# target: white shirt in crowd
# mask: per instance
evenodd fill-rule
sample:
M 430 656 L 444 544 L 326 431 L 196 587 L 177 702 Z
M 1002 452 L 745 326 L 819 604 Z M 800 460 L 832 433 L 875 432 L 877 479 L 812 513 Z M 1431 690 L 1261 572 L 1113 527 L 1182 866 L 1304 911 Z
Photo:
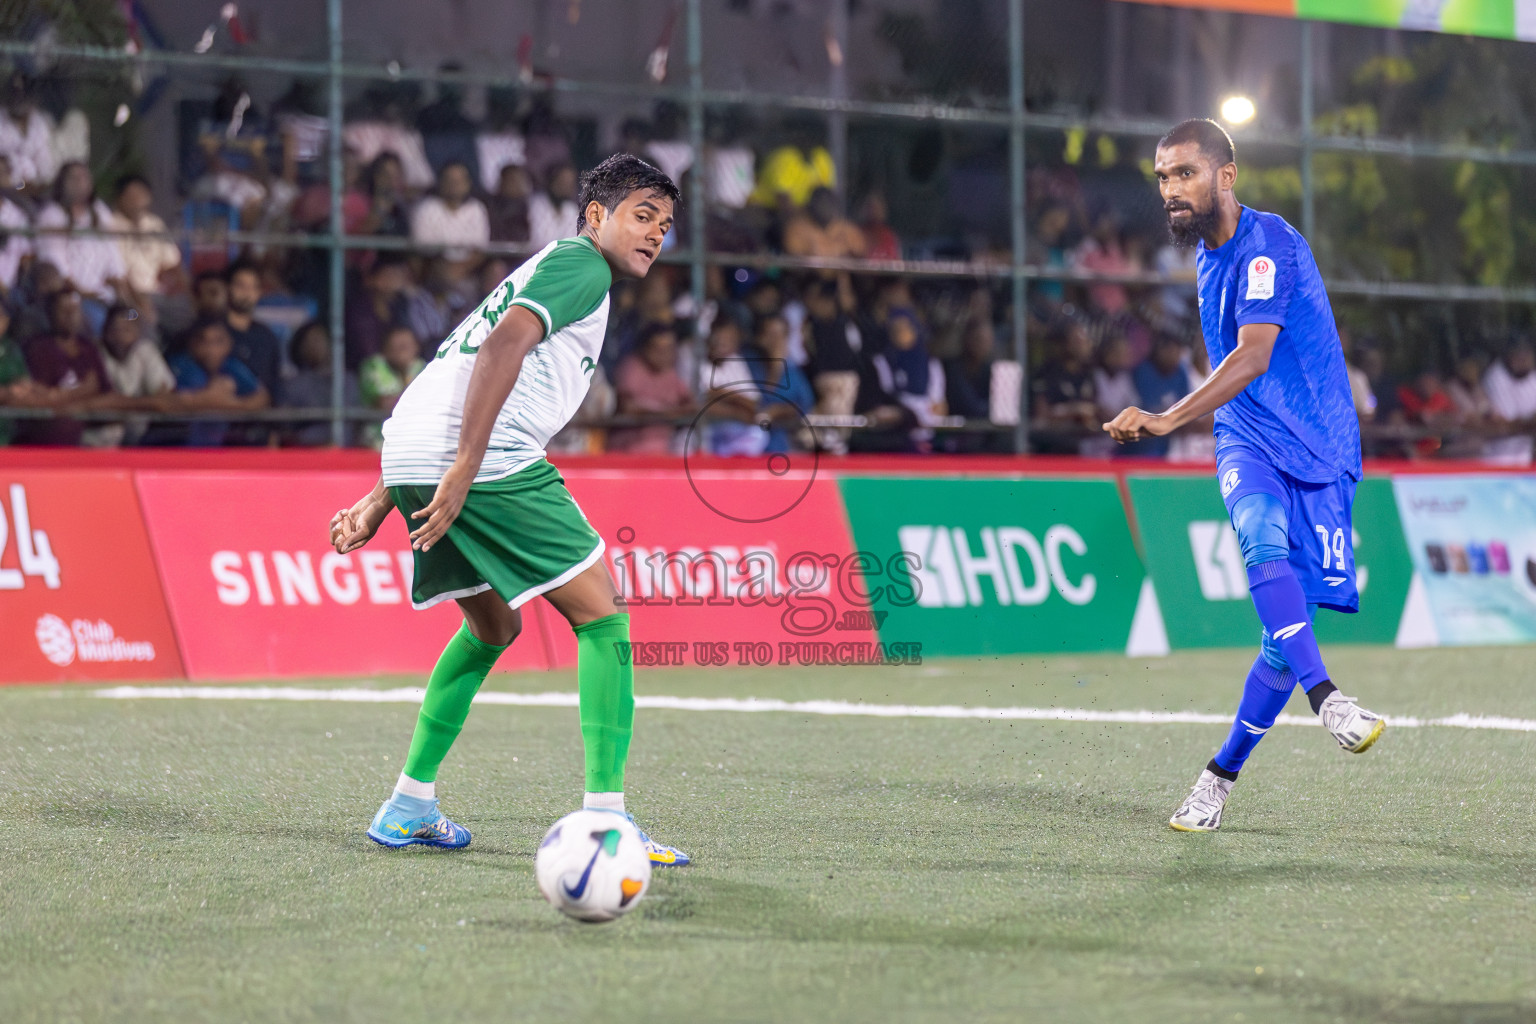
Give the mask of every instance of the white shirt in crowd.
M 381 153 L 388 151 L 395 153 L 400 159 L 405 181 L 408 186 L 417 190 L 429 188 L 435 183 L 435 176 L 426 157 L 421 133 L 403 125 L 377 121 L 364 121 L 346 125 L 343 131 L 344 144 L 355 151 L 361 164 L 366 165 Z
M 168 230 L 164 221 L 154 212 L 145 212 L 136 223 L 117 211 L 112 211 L 110 229 L 123 233 L 118 244 L 127 278 L 132 288 L 142 295 L 153 295 L 161 292 L 159 277 L 162 272 L 180 265 L 182 253 L 175 243 L 164 237 L 145 237 L 165 234 Z
M 540 191 L 530 197 L 528 211 L 530 233 L 529 244 L 541 248 L 560 239 L 576 236 L 577 231 L 578 208 L 574 200 L 567 200 L 557 205 L 546 192 Z
M 25 124 L 17 124 L 5 110 L 0 109 L 0 154 L 9 157 L 13 181 L 17 183 L 52 183 L 58 168 L 53 152 L 52 130 L 47 117 L 40 110 L 31 111 Z
M 50 145 L 55 167 L 61 167 L 70 162 L 89 163 L 90 149 L 90 123 L 84 112 L 78 108 L 70 108 L 50 132 Z
M 40 234 L 35 242 L 38 259 L 51 263 L 86 296 L 109 302 L 114 301 L 115 293 L 108 280 L 125 277 L 126 273 L 118 241 L 110 237 L 76 237 L 62 232 L 53 234 Z M 57 203 L 51 203 L 38 215 L 37 226 L 40 231 L 51 229 L 90 229 L 92 225 L 90 216 L 76 217 L 72 225 L 70 215 Z M 98 231 L 112 230 L 112 212 L 101 200 L 94 202 L 95 219 Z
M 1493 412 L 1498 418 L 1510 422 L 1526 421 L 1536 417 L 1536 371 L 1518 379 L 1510 373 L 1502 360 L 1497 360 L 1485 373 L 1483 384 Z M 1488 461 L 1510 464 L 1528 464 L 1532 461 L 1533 437 L 1529 434 L 1491 440 L 1485 445 L 1484 456 Z
M 746 147 L 721 147 L 707 150 L 704 172 L 707 199 L 709 203 L 730 209 L 741 209 L 745 207 L 755 187 L 755 175 L 754 170 L 755 156 L 752 150 Z
M 647 144 L 644 156 L 671 179 L 677 186 L 682 187 L 685 175 L 693 163 L 693 149 L 687 142 L 666 140 L 668 141 L 652 141 Z
M 753 456 L 762 454 L 767 448 L 768 432 L 754 424 L 725 419 L 708 421 L 706 427 L 707 451 L 712 454 L 730 456 Z M 750 364 L 741 355 L 730 355 L 716 362 L 706 361 L 699 366 L 698 391 L 705 394 L 718 389 L 729 389 L 730 393 L 750 396 L 755 403 L 760 400 L 761 390 L 757 383 Z
M 103 363 L 116 393 L 130 397 L 148 397 L 173 391 L 177 383 L 159 349 L 152 341 L 142 338 L 131 346 L 125 358 L 119 362 L 106 348 L 102 350 Z
M 466 247 L 446 250 L 444 254 L 450 261 L 468 258 L 471 249 L 483 247 L 489 242 L 489 226 L 487 213 L 482 201 L 472 197 L 461 203 L 457 209 L 451 209 L 441 197 L 432 195 L 422 198 L 411 215 L 411 239 L 416 243 Z
M 508 165 L 526 166 L 526 144 L 522 135 L 514 131 L 498 132 L 484 132 L 476 136 L 476 150 L 482 188 L 486 193 L 495 194 L 499 187 L 501 171 Z
M 31 240 L 24 235 L 7 235 L 5 243 L 0 249 L 0 287 L 11 288 L 17 284 L 20 262 L 32 249 Z M 0 232 L 28 228 L 30 220 L 19 205 L 7 198 L 0 198 Z

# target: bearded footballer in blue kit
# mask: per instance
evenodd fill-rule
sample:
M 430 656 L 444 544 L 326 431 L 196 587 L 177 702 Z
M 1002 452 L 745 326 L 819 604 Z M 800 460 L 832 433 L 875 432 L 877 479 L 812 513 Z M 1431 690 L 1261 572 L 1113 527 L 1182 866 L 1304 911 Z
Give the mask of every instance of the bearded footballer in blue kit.
M 1213 372 L 1203 385 L 1162 414 L 1127 408 L 1103 427 L 1120 443 L 1167 434 L 1214 412 L 1218 482 L 1245 559 L 1252 599 L 1262 625 L 1261 652 L 1249 672 L 1231 733 L 1169 823 L 1179 831 L 1213 831 L 1219 828 L 1225 802 L 1249 754 L 1273 724 L 1299 683 L 1316 714 L 1345 751 L 1362 754 L 1381 736 L 1386 722 L 1341 694 L 1329 678 L 1311 625 L 1318 606 L 1352 614 L 1358 610 L 1351 517 L 1355 488 L 1362 474 L 1359 430 L 1334 319 L 1317 266 L 1305 239 L 1279 216 L 1243 207 L 1233 193 L 1238 171 L 1231 137 L 1211 120 L 1188 120 L 1174 127 L 1158 143 L 1154 169 L 1175 243 L 1197 247 L 1200 321 Z

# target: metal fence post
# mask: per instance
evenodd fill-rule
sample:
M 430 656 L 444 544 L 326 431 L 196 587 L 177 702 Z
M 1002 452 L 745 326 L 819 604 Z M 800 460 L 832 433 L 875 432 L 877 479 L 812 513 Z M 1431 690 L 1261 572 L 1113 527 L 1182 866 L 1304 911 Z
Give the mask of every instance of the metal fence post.
M 345 255 L 342 243 L 344 181 L 342 147 L 342 0 L 327 0 L 329 32 L 328 117 L 330 212 L 329 257 L 330 285 L 329 331 L 332 341 L 331 435 L 333 444 L 339 447 L 346 443 L 344 319 Z
M 702 367 L 705 356 L 705 343 L 700 329 L 701 317 L 706 299 L 706 259 L 705 250 L 707 218 L 704 175 L 704 115 L 702 69 L 702 28 L 700 0 L 688 0 L 687 9 L 688 119 L 689 139 L 694 157 L 687 173 L 686 196 L 691 227 L 689 245 L 690 287 L 695 311 L 693 344 L 697 365 Z
M 1009 0 L 1008 9 L 1010 104 L 1009 138 L 1011 235 L 1012 353 L 1021 368 L 1019 420 L 1014 432 L 1014 450 L 1021 454 L 1028 451 L 1029 409 L 1027 326 L 1027 294 L 1025 274 L 1026 247 L 1025 140 L 1024 51 L 1023 41 L 1024 23 L 1023 0 Z

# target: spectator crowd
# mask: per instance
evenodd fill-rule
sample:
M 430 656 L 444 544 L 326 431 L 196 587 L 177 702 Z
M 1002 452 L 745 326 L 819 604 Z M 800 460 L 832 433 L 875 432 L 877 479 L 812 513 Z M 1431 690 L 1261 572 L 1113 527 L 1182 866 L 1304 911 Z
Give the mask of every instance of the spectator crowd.
M 204 106 L 179 160 L 178 196 L 156 196 L 146 178 L 130 174 L 102 184 L 92 175 L 85 115 L 34 81 L 12 76 L 0 107 L 0 444 L 325 446 L 333 439 L 326 409 L 337 394 L 353 410 L 348 443 L 378 446 L 380 421 L 453 328 L 524 256 L 576 231 L 579 146 L 548 95 L 488 89 L 482 118 L 470 117 L 460 88 L 444 83 L 426 105 L 415 82 L 373 85 L 349 107 L 343 137 L 342 229 L 379 245 L 347 249 L 342 339 L 333 338 L 321 313 L 332 301 L 324 249 L 228 243 L 227 232 L 328 232 L 332 204 L 318 91 L 301 82 L 262 111 L 237 79 Z M 798 117 L 781 126 L 780 144 L 754 149 L 738 116 L 711 111 L 702 153 L 685 141 L 678 107 L 661 102 L 650 119 L 624 120 L 610 148 L 639 153 L 679 181 L 698 161 L 706 195 L 703 209 L 682 208 L 668 250 L 702 231 L 707 249 L 726 258 L 708 269 L 702 305 L 692 295 L 685 266 L 661 262 L 645 280 L 615 286 L 604 355 L 579 416 L 552 446 L 561 451 L 756 455 L 791 451 L 1008 452 L 1022 410 L 1036 452 L 1197 460 L 1213 455 L 1209 422 L 1120 449 L 1099 428 L 1128 404 L 1160 412 L 1187 395 L 1209 372 L 1195 317 L 1192 252 L 1167 246 L 1157 230 L 1127 224 L 1116 202 L 1090 197 L 1068 168 L 1035 168 L 1028 179 L 1029 264 L 1061 276 L 1032 283 L 1026 309 L 1012 310 L 990 278 L 904 276 L 880 265 L 926 249 L 898 236 L 879 188 L 852 194 L 838 175 L 817 121 Z M 1536 358 L 1525 336 L 1398 381 L 1381 343 L 1341 332 L 1369 454 L 1399 457 L 1463 456 L 1529 463 L 1536 424 Z M 728 266 L 729 255 L 769 253 L 818 269 L 768 270 Z M 1034 362 L 1021 368 L 1008 347 L 1015 315 L 1025 317 Z M 981 244 L 967 255 L 981 263 L 997 255 Z

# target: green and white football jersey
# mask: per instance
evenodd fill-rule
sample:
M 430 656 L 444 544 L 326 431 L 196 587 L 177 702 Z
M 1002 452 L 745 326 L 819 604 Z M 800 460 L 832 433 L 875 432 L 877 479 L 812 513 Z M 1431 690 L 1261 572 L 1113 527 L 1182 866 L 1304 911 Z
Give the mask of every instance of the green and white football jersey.
M 548 440 L 568 423 L 585 399 L 606 333 L 612 272 L 593 241 L 581 236 L 552 242 L 509 275 L 444 341 L 433 360 L 403 392 L 383 429 L 382 471 L 385 485 L 438 484 L 457 454 L 466 392 L 480 345 L 512 304 L 525 307 L 543 321 L 545 336 L 527 355 L 516 383 L 496 419 L 476 483 L 504 478 L 543 459 Z

